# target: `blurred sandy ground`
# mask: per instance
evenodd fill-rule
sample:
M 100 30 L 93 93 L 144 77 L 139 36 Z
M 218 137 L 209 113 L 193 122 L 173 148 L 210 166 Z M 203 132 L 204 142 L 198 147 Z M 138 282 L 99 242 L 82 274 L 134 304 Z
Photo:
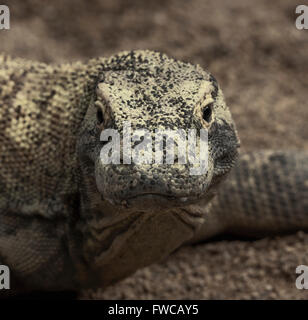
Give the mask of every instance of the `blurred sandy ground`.
M 243 149 L 250 150 L 263 148 L 280 149 L 308 149 L 308 131 L 307 127 L 308 113 L 308 30 L 299 31 L 295 27 L 295 8 L 300 2 L 289 0 L 271 1 L 224 0 L 129 0 L 73 1 L 11 0 L 6 2 L 11 11 L 11 30 L 0 31 L 0 49 L 12 55 L 49 62 L 61 62 L 112 54 L 120 50 L 139 49 L 156 49 L 180 59 L 200 64 L 212 72 L 219 81 L 238 127 Z M 255 242 L 231 241 L 216 242 L 182 249 L 164 263 L 140 271 L 134 276 L 103 292 L 85 293 L 84 297 L 105 298 L 300 298 L 308 299 L 308 291 L 297 290 L 294 284 L 296 276 L 294 269 L 300 264 L 307 264 L 308 236 L 302 233 L 290 237 L 266 239 Z

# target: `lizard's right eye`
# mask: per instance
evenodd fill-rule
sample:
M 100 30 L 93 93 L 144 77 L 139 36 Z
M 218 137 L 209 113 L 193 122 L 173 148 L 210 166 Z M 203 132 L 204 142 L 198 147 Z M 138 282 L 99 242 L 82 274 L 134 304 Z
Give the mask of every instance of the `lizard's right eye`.
M 104 122 L 104 118 L 103 113 L 101 109 L 98 109 L 97 112 L 97 119 L 99 124 L 102 124 Z
M 210 103 L 212 104 L 207 105 L 203 110 L 202 114 L 203 120 L 207 122 L 208 124 L 211 120 L 212 116 L 212 105 L 214 104 Z

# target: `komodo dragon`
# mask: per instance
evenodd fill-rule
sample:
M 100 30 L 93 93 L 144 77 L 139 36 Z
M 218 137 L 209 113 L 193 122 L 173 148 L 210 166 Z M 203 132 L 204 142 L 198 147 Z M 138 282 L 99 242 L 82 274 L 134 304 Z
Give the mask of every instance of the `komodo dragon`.
M 239 139 L 229 111 L 224 101 L 223 94 L 214 77 L 199 66 L 178 61 L 158 52 L 146 51 L 131 51 L 105 58 L 92 59 L 86 63 L 51 65 L 11 58 L 5 55 L 0 55 L 0 264 L 9 266 L 12 278 L 12 289 L 49 290 L 66 290 L 107 286 L 131 274 L 140 268 L 160 260 L 184 243 L 203 240 L 222 232 L 251 236 L 308 229 L 307 189 L 308 177 L 308 152 L 263 151 L 241 155 L 237 166 L 228 179 L 224 179 L 238 159 Z M 179 129 L 195 129 L 198 134 L 202 128 L 208 131 L 208 169 L 197 176 L 190 173 L 191 164 L 181 163 L 176 156 L 174 164 L 103 163 L 99 153 L 107 143 L 99 138 L 104 129 L 114 129 L 122 134 L 124 121 L 130 121 L 132 130 L 146 128 L 152 132 L 156 129 L 172 130 Z M 164 155 L 168 151 L 163 143 Z

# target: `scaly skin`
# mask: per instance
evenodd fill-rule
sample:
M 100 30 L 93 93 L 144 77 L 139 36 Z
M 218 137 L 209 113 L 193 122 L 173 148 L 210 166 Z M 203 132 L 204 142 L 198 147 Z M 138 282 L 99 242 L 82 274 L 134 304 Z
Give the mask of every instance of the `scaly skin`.
M 86 63 L 48 65 L 0 56 L 0 257 L 0 263 L 8 265 L 19 288 L 51 290 L 62 290 L 106 286 L 132 273 L 139 268 L 160 260 L 182 244 L 203 233 L 202 238 L 210 237 L 209 226 L 220 226 L 218 219 L 221 215 L 207 208 L 217 189 L 235 163 L 239 144 L 235 127 L 221 91 L 214 77 L 200 67 L 172 59 L 163 54 L 149 51 L 122 52 L 110 58 L 93 59 Z M 103 129 L 114 129 L 123 134 L 123 121 L 130 121 L 132 130 L 146 128 L 152 132 L 156 129 L 196 129 L 197 133 L 203 128 L 208 130 L 209 138 L 208 171 L 200 175 L 189 175 L 190 165 L 176 163 L 172 165 L 138 164 L 104 164 L 100 158 L 100 151 L 105 143 L 99 140 Z M 202 227 L 205 218 L 207 228 Z
M 237 164 L 219 190 L 217 195 L 211 202 L 209 206 L 204 206 L 201 202 L 186 209 L 195 212 L 201 211 L 205 218 L 205 222 L 195 236 L 190 242 L 199 242 L 220 234 L 226 234 L 237 236 L 255 238 L 293 232 L 300 230 L 308 231 L 308 152 L 292 150 L 284 151 L 264 150 L 260 151 L 242 153 Z

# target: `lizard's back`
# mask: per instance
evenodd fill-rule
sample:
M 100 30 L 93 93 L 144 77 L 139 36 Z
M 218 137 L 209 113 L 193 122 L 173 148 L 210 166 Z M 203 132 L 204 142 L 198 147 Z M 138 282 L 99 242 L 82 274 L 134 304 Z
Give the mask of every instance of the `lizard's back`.
M 1 54 L 0 59 L 0 185 L 0 209 L 9 206 L 19 207 L 23 205 L 30 206 L 39 203 L 43 203 L 57 195 L 66 194 L 68 190 L 74 193 L 72 180 L 74 175 L 75 161 L 75 147 L 76 139 L 75 134 L 84 112 L 81 93 L 85 90 L 80 73 L 84 72 L 82 64 L 50 65 L 18 59 L 14 59 Z

